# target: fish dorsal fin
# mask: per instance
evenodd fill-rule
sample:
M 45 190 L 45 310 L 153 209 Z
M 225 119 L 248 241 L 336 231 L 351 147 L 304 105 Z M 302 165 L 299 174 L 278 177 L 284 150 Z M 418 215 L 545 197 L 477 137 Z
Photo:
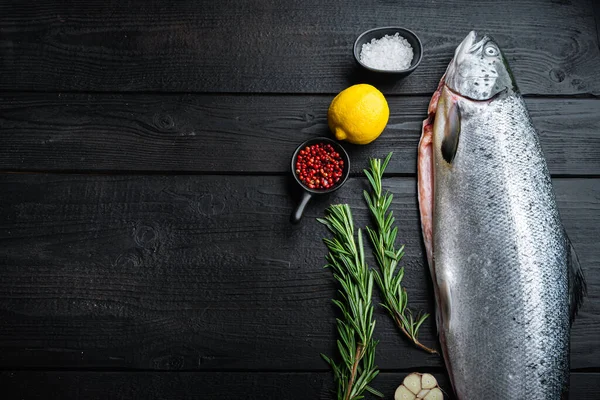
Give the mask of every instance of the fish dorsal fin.
M 579 260 L 575 250 L 565 231 L 565 237 L 567 238 L 568 250 L 569 287 L 570 315 L 572 324 L 583 302 L 584 298 L 587 294 L 587 286 Z
M 441 146 L 441 152 L 444 159 L 447 163 L 451 164 L 457 152 L 461 126 L 461 113 L 458 104 L 455 102 L 450 105 L 448 116 L 444 129 L 444 135 Z

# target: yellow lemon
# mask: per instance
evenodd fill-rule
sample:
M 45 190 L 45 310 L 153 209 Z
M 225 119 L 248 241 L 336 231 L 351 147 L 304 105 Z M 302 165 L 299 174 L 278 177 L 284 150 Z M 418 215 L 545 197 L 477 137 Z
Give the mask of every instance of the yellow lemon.
M 380 91 L 371 85 L 365 84 L 358 84 L 345 89 L 336 96 L 331 103 L 328 112 L 328 123 L 329 127 L 338 140 L 344 140 L 356 144 L 367 144 L 375 140 L 382 133 L 389 119 L 389 108 L 386 99 Z

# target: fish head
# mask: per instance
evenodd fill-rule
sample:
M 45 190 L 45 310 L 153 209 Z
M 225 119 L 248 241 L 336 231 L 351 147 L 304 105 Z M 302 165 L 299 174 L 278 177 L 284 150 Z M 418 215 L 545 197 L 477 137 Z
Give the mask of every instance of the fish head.
M 482 101 L 491 99 L 500 93 L 511 90 L 516 92 L 517 88 L 508 64 L 499 47 L 492 37 L 485 35 L 481 36 L 475 31 L 471 31 L 456 49 L 454 57 L 449 65 L 445 75 L 445 83 L 455 94 L 474 100 Z

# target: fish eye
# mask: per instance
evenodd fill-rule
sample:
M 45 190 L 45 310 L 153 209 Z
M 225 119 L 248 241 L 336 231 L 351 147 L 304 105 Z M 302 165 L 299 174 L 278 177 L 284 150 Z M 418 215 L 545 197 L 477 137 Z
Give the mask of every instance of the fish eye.
M 497 56 L 499 53 L 499 51 L 496 46 L 492 45 L 493 44 L 487 44 L 484 49 L 484 53 L 488 56 Z

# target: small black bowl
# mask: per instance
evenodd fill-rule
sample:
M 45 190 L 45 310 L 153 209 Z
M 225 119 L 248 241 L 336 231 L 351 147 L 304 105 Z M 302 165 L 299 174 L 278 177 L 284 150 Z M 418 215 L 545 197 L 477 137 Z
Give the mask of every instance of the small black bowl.
M 291 171 L 294 178 L 303 190 L 301 200 L 293 212 L 290 219 L 292 223 L 298 223 L 301 219 L 306 206 L 313 195 L 322 195 L 331 193 L 337 190 L 345 183 L 348 178 L 350 169 L 350 160 L 348 155 L 344 148 L 336 141 L 326 137 L 318 137 L 308 140 L 299 145 L 295 151 L 291 159 Z M 320 143 L 326 143 L 331 145 L 340 155 L 344 163 L 340 180 L 328 189 L 310 189 L 300 180 L 295 171 L 295 166 L 299 152 L 303 149 L 308 146 L 314 145 Z
M 401 77 L 409 76 L 418 66 L 422 60 L 423 50 L 422 43 L 415 33 L 407 29 L 399 27 L 382 27 L 380 28 L 376 28 L 363 32 L 356 40 L 354 44 L 354 56 L 359 65 L 370 71 L 386 74 L 392 74 Z M 380 39 L 387 35 L 393 36 L 395 33 L 399 33 L 399 35 L 405 38 L 411 46 L 413 50 L 413 58 L 410 66 L 408 69 L 400 70 L 385 70 L 374 68 L 367 66 L 360 61 L 360 56 L 363 44 L 370 42 L 373 39 Z

